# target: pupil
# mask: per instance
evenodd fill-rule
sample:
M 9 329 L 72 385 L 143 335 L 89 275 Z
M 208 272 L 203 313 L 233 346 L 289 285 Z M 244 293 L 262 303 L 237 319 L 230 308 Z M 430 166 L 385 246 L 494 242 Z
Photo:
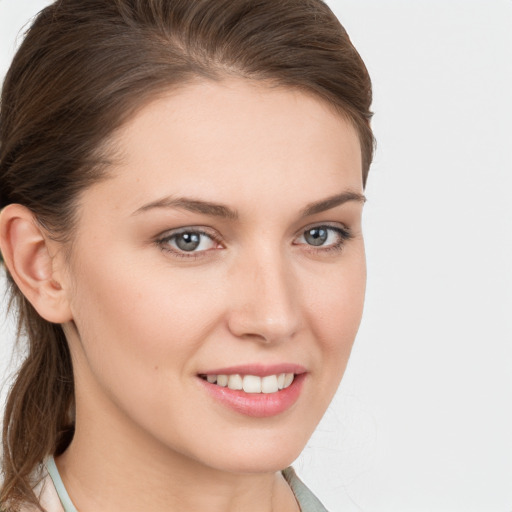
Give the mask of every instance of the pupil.
M 324 244 L 327 239 L 328 235 L 327 230 L 322 228 L 315 228 L 305 232 L 304 237 L 307 243 L 314 246 L 319 246 Z
M 196 233 L 183 233 L 178 235 L 176 239 L 176 244 L 181 250 L 186 251 L 193 251 L 199 246 L 200 242 L 200 235 Z

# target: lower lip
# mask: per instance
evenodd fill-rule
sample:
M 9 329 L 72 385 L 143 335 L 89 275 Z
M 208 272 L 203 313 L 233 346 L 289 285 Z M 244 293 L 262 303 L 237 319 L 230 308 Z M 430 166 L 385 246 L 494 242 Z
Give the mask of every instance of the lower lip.
M 246 393 L 240 390 L 233 390 L 210 383 L 203 379 L 199 378 L 206 391 L 218 401 L 225 406 L 237 412 L 248 416 L 261 418 L 275 416 L 284 412 L 293 406 L 299 398 L 306 375 L 306 372 L 295 376 L 294 380 L 290 386 L 275 393 Z

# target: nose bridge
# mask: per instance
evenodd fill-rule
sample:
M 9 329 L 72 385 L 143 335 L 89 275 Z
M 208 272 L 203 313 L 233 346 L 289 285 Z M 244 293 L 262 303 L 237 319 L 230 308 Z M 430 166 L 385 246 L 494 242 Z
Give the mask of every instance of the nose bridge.
M 243 258 L 243 263 L 236 269 L 234 301 L 230 316 L 230 330 L 238 336 L 256 337 L 267 342 L 281 341 L 292 337 L 299 328 L 299 307 L 297 291 L 292 269 L 283 252 L 276 247 L 267 248 L 252 252 L 251 257 Z

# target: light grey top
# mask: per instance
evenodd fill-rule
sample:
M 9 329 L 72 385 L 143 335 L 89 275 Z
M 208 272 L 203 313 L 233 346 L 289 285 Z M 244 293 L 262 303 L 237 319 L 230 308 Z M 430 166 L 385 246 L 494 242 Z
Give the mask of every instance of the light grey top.
M 322 504 L 303 482 L 299 479 L 292 467 L 289 467 L 282 471 L 283 476 L 288 483 L 293 492 L 302 512 L 328 512 Z
M 39 495 L 41 505 L 49 512 L 78 512 L 71 499 L 64 485 L 53 457 L 49 457 L 45 463 L 47 474 L 35 490 Z M 302 512 L 328 512 L 325 508 L 301 480 L 297 476 L 292 466 L 282 471 L 284 477 L 294 494 Z M 21 512 L 27 512 L 32 511 L 32 508 L 23 508 Z
M 49 475 L 53 483 L 55 489 L 58 495 L 60 501 L 65 512 L 78 512 L 71 500 L 62 480 L 59 472 L 54 460 L 53 455 L 47 459 L 46 464 L 45 463 Z

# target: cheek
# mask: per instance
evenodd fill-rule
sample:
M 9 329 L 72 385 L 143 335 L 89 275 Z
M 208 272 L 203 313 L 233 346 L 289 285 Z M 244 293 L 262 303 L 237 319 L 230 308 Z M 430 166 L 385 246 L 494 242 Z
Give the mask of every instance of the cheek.
M 121 410 L 136 423 L 155 433 L 167 432 L 168 426 L 188 421 L 191 426 L 195 423 L 194 410 L 187 408 L 183 398 L 190 393 L 190 376 L 195 370 L 193 365 L 197 354 L 218 323 L 222 301 L 215 296 L 220 285 L 213 286 L 199 272 L 183 273 L 155 267 L 133 266 L 121 258 L 112 258 L 111 263 L 104 258 L 99 268 L 92 260 L 90 266 L 83 262 L 82 273 L 77 283 L 73 306 L 77 326 L 81 340 L 76 346 L 78 355 L 75 376 L 80 381 L 86 406 L 94 409 L 99 404 L 107 410 Z M 177 422 L 176 414 L 183 417 Z
M 312 324 L 327 351 L 334 351 L 342 350 L 345 345 L 351 345 L 356 335 L 362 315 L 364 301 L 366 281 L 366 270 L 364 257 L 355 259 L 351 264 L 334 268 L 325 275 L 322 286 L 309 286 L 309 310 Z
M 133 377 L 143 379 L 154 374 L 154 369 L 171 365 L 186 373 L 188 359 L 197 350 L 215 324 L 219 314 L 220 302 L 213 297 L 218 287 L 208 285 L 208 281 L 198 272 L 181 273 L 163 268 L 130 264 L 125 258 L 113 258 L 109 260 L 102 257 L 102 265 L 97 265 L 94 258 L 82 263 L 72 305 L 73 313 L 90 366 L 110 375 L 122 378 L 123 368 L 130 368 Z
M 360 323 L 363 309 L 366 281 L 366 267 L 362 248 L 352 258 L 327 271 L 322 280 L 322 286 L 309 286 L 307 315 L 308 321 L 319 349 L 320 359 L 316 367 L 325 393 L 325 407 L 329 403 L 337 388 L 345 370 Z

